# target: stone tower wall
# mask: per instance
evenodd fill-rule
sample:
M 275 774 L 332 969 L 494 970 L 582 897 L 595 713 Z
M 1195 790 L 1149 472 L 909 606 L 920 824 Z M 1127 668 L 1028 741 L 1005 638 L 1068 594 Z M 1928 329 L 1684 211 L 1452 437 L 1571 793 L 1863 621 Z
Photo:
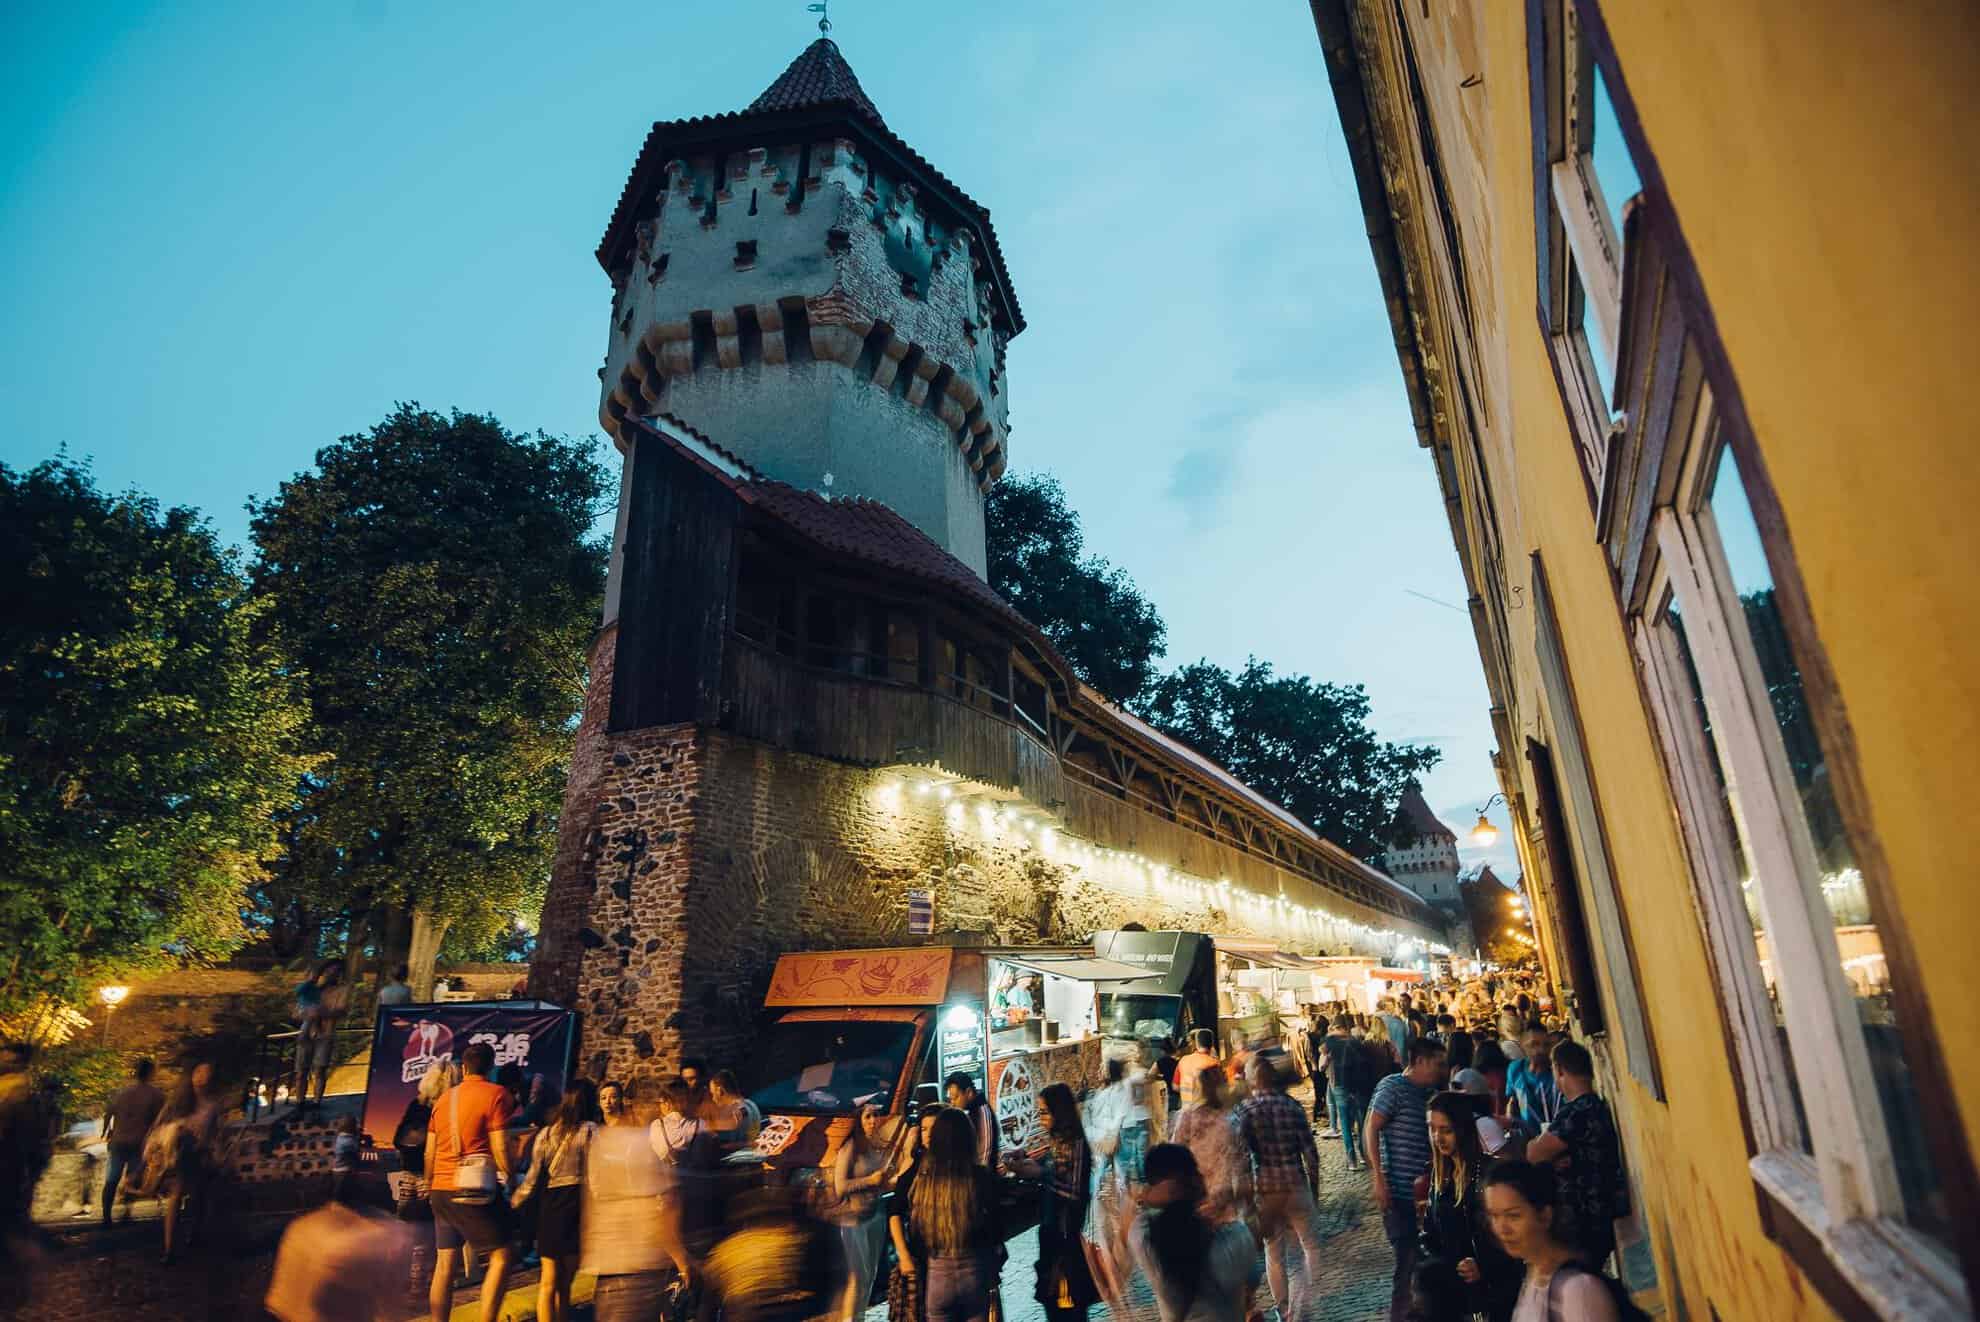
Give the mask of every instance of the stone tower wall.
M 603 425 L 616 434 L 619 417 L 669 412 L 769 477 L 835 496 L 866 496 L 886 503 L 981 574 L 984 568 L 982 493 L 1004 469 L 1008 418 L 1002 371 L 1005 332 L 992 326 L 991 297 L 970 232 L 947 227 L 924 211 L 913 184 L 888 177 L 845 139 L 674 161 L 666 189 L 649 200 L 629 267 L 617 272 L 601 409 Z
M 1083 943 L 1093 931 L 1138 921 L 1150 927 L 1265 935 L 1242 912 L 1199 901 L 1130 894 L 1099 883 L 1076 862 L 1044 858 L 1037 849 L 948 829 L 939 806 L 903 804 L 893 773 L 843 764 L 688 724 L 608 734 L 613 629 L 601 633 L 567 790 L 561 838 L 532 971 L 532 992 L 582 1011 L 579 1068 L 585 1073 L 651 1085 L 672 1072 L 684 1052 L 742 1066 L 764 1017 L 760 1003 L 777 956 L 787 951 L 904 943 L 908 889 L 934 890 L 937 930 L 990 933 L 1000 944 Z

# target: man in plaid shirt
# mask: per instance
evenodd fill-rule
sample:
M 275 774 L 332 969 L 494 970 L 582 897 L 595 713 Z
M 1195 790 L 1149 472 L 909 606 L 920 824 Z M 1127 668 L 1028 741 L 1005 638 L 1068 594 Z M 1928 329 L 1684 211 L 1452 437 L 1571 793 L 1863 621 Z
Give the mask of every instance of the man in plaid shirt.
M 1284 1318 L 1302 1317 L 1321 1249 L 1316 1223 L 1319 1168 L 1315 1138 L 1305 1110 L 1286 1092 L 1287 1076 L 1276 1058 L 1259 1053 L 1246 1068 L 1253 1092 L 1234 1110 L 1231 1123 L 1250 1166 L 1260 1230 L 1265 1242 L 1268 1278 Z M 1286 1251 L 1293 1237 L 1300 1241 L 1302 1270 L 1288 1295 Z

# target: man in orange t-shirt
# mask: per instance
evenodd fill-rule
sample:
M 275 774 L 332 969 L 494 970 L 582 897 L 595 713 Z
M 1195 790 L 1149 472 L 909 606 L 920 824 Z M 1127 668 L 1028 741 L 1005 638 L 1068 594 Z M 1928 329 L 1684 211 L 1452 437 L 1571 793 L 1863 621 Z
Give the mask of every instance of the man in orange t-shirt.
M 511 1174 L 510 1130 L 516 1115 L 509 1091 L 489 1080 L 495 1056 L 487 1043 L 472 1043 L 462 1054 L 463 1081 L 440 1097 L 429 1120 L 425 1159 L 435 1230 L 436 1259 L 429 1298 L 432 1322 L 445 1322 L 451 1315 L 453 1285 L 461 1245 L 467 1242 L 489 1257 L 481 1295 L 483 1322 L 497 1322 L 510 1264 L 510 1220 L 508 1199 L 501 1185 Z M 493 1188 L 463 1178 L 463 1170 L 491 1162 L 500 1179 Z
M 1193 1050 L 1178 1061 L 1175 1070 L 1175 1087 L 1180 1104 L 1186 1108 L 1200 1101 L 1200 1077 L 1204 1070 L 1218 1068 L 1219 1062 L 1214 1050 L 1216 1038 L 1209 1029 L 1196 1029 L 1189 1035 Z

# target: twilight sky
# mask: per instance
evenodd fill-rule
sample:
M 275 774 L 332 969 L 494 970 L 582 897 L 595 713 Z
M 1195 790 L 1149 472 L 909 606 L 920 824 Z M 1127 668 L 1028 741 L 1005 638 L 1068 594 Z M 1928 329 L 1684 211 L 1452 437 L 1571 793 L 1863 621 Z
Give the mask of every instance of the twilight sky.
M 591 254 L 651 121 L 742 108 L 818 33 L 801 0 L 625 5 L 346 1 L 302 8 L 245 4 L 81 6 L 28 1 L 0 17 L 0 224 L 0 462 L 25 467 L 58 449 L 93 458 L 99 482 L 202 508 L 229 542 L 246 539 L 244 503 L 310 462 L 316 447 L 377 421 L 397 400 L 491 412 L 513 428 L 593 435 L 611 290 Z M 1165 0 L 910 7 L 837 0 L 833 36 L 891 127 L 991 210 L 1029 326 L 1009 351 L 1013 471 L 1049 470 L 1063 481 L 1094 549 L 1126 568 L 1167 618 L 1171 664 L 1203 656 L 1234 666 L 1249 653 L 1323 680 L 1366 683 L 1382 735 L 1444 748 L 1425 795 L 1460 835 L 1494 789 L 1485 691 L 1431 462 L 1417 446 L 1310 14 L 1293 0 L 1232 8 Z M 1492 851 L 1465 850 L 1510 879 L 1518 870 L 1505 835 Z

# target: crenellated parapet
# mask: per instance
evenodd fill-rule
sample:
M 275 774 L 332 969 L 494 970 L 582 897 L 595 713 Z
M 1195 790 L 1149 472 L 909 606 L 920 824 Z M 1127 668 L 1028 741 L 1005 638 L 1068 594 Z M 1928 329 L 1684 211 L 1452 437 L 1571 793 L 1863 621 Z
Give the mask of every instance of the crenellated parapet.
M 1006 468 L 1009 422 L 1004 366 L 1006 344 L 1023 326 L 986 212 L 885 127 L 830 41 L 816 42 L 748 111 L 654 126 L 598 252 L 614 286 L 600 422 L 618 439 L 625 418 L 676 415 L 768 476 L 827 495 L 868 497 L 885 503 L 981 572 L 983 495 Z

